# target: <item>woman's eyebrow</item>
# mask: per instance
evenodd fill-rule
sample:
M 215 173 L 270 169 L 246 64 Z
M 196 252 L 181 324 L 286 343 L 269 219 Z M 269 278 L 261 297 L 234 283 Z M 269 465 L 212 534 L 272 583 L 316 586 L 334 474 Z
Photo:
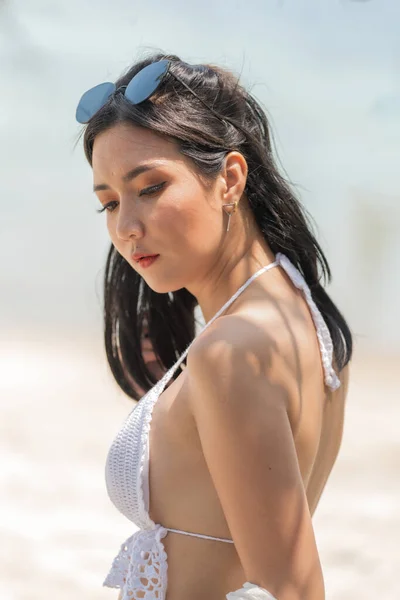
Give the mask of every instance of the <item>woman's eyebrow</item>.
M 152 162 L 144 163 L 130 170 L 122 177 L 122 182 L 127 183 L 131 181 L 136 177 L 145 172 L 166 164 L 162 161 L 154 161 Z M 93 192 L 101 191 L 110 189 L 110 186 L 107 184 L 101 183 L 103 184 L 94 184 L 93 188 Z

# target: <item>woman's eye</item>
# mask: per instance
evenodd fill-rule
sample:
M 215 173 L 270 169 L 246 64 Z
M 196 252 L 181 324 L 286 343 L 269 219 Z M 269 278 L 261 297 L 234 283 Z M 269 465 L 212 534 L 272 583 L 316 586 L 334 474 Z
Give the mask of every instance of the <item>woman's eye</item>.
M 140 191 L 139 196 L 146 195 L 152 195 L 150 194 L 155 193 L 158 191 L 164 186 L 166 182 L 162 182 L 162 183 L 157 185 L 146 188 Z
M 110 212 L 111 212 L 116 208 L 117 202 L 115 201 L 111 201 L 103 206 L 101 209 L 96 209 L 98 213 L 101 213 L 107 210 Z
M 140 191 L 139 196 L 146 195 L 151 195 L 157 192 L 163 188 L 166 182 L 162 182 L 162 183 L 157 185 L 146 188 Z M 101 209 L 97 209 L 97 212 L 101 213 L 107 210 L 111 212 L 115 209 L 118 203 L 117 201 L 110 201 L 110 202 L 104 205 Z

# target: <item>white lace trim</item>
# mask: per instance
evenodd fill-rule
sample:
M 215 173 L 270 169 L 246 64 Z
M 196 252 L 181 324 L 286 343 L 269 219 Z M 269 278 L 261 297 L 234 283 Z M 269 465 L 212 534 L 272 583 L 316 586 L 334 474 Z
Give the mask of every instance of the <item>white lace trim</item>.
M 281 253 L 277 253 L 276 258 L 280 264 L 284 269 L 297 288 L 303 291 L 306 300 L 309 306 L 312 317 L 316 328 L 316 332 L 319 343 L 324 371 L 326 385 L 333 390 L 337 389 L 341 383 L 332 365 L 333 349 L 333 344 L 329 330 L 321 314 L 312 297 L 310 289 L 304 278 L 300 272 L 291 262 L 286 256 Z
M 167 586 L 167 572 L 168 566 L 167 557 L 162 540 L 169 531 L 160 525 L 156 526 L 149 530 L 140 530 L 128 538 L 121 546 L 118 554 L 113 561 L 112 566 L 102 586 L 123 590 L 121 600 L 164 600 Z
M 138 510 L 139 518 L 142 522 L 147 524 L 147 527 L 154 527 L 155 524 L 150 517 L 145 505 L 143 485 L 144 477 L 148 477 L 148 464 L 147 467 L 147 473 L 144 475 L 144 468 L 146 464 L 146 452 L 151 424 L 152 416 L 152 411 L 155 401 L 151 402 L 151 398 L 147 399 L 150 405 L 151 406 L 143 406 L 144 413 L 143 422 L 141 433 L 140 452 L 140 457 L 138 473 L 137 494 Z M 155 396 L 156 400 L 159 394 L 158 389 L 158 385 L 156 384 L 157 392 Z
M 227 594 L 226 597 L 227 600 L 278 600 L 270 594 L 267 590 L 249 582 L 246 582 L 241 589 L 235 591 Z

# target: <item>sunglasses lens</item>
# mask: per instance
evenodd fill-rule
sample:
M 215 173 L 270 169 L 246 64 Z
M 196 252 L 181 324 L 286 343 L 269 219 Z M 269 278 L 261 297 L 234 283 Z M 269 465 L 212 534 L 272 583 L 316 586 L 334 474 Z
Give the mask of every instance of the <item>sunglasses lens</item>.
M 109 82 L 105 82 L 94 87 L 85 92 L 79 102 L 76 111 L 76 120 L 80 123 L 84 124 L 88 122 L 93 115 L 104 105 L 109 97 L 115 91 L 115 85 Z
M 158 88 L 162 80 L 164 75 L 167 71 L 169 66 L 169 60 L 161 60 L 145 67 L 134 76 L 128 85 L 125 91 L 125 97 L 134 104 L 138 104 L 149 98 Z

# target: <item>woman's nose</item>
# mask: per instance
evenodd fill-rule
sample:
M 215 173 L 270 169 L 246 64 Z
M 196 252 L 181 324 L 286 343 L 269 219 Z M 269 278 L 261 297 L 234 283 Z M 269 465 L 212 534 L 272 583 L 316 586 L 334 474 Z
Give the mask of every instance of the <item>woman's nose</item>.
M 120 203 L 120 207 L 118 213 L 116 227 L 116 235 L 122 240 L 128 240 L 132 237 L 139 238 L 143 236 L 143 224 L 138 215 L 136 211 L 131 208 L 127 207 L 122 207 L 122 203 Z

